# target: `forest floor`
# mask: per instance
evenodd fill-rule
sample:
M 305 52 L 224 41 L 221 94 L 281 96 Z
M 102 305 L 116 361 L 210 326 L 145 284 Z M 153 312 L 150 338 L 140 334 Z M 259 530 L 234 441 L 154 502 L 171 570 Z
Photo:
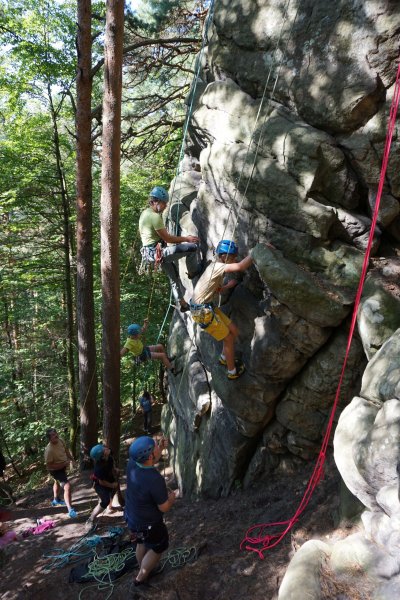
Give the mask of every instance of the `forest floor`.
M 149 598 L 160 600 L 242 600 L 247 597 L 253 600 L 276 600 L 280 584 L 292 555 L 307 539 L 337 540 L 347 536 L 351 526 L 335 527 L 339 498 L 339 477 L 332 459 L 328 459 L 324 478 L 317 488 L 305 512 L 290 534 L 276 547 L 268 551 L 263 561 L 255 553 L 241 550 L 239 546 L 247 529 L 253 524 L 286 520 L 293 515 L 304 493 L 313 465 L 306 465 L 303 471 L 290 476 L 271 477 L 269 481 L 247 490 L 237 489 L 227 498 L 218 500 L 204 499 L 192 502 L 184 498 L 178 499 L 172 510 L 165 516 L 170 535 L 170 551 L 183 547 L 192 559 L 186 564 L 173 569 L 171 562 L 167 562 L 162 572 L 151 577 L 148 586 L 134 587 L 132 583 L 137 570 L 130 571 L 114 581 L 114 587 L 107 585 L 102 589 L 92 583 L 69 583 L 69 574 L 76 563 L 55 568 L 54 561 L 44 556 L 55 548 L 59 554 L 66 552 L 85 535 L 85 523 L 96 502 L 96 496 L 91 487 L 88 472 L 70 476 L 73 487 L 73 504 L 78 513 L 78 518 L 73 520 L 68 517 L 64 507 L 50 507 L 52 496 L 50 483 L 27 496 L 21 497 L 9 508 L 11 512 L 9 527 L 17 533 L 18 539 L 5 548 L 0 580 L 0 599 L 5 600 L 67 600 L 75 598 L 79 600 L 113 600 Z M 125 527 L 122 510 L 102 517 L 94 534 L 104 536 L 109 534 L 111 526 Z M 36 519 L 57 521 L 55 527 L 40 535 L 22 537 L 22 532 L 36 525 Z M 324 596 L 326 600 L 338 597 L 335 588 L 335 581 L 330 578 Z M 142 415 L 137 415 L 133 421 L 133 435 L 142 435 Z M 169 486 L 173 486 L 173 477 L 166 459 L 161 468 Z M 350 593 L 339 597 L 354 597 Z M 299 589 L 299 600 L 304 600 Z M 128 531 L 123 534 L 128 540 Z

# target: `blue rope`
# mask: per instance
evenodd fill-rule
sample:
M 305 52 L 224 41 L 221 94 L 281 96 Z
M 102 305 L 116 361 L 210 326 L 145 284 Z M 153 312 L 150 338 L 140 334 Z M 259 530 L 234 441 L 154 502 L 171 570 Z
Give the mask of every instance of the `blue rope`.
M 97 546 L 103 543 L 105 539 L 117 537 L 121 535 L 124 531 L 124 529 L 120 527 L 109 527 L 108 536 L 104 537 L 97 535 L 88 536 L 87 534 L 81 538 L 66 551 L 61 551 L 57 548 L 52 549 L 43 555 L 43 557 L 52 561 L 51 563 L 43 568 L 43 572 L 49 572 L 53 569 L 61 568 L 68 564 L 71 564 L 92 556 L 95 554 Z

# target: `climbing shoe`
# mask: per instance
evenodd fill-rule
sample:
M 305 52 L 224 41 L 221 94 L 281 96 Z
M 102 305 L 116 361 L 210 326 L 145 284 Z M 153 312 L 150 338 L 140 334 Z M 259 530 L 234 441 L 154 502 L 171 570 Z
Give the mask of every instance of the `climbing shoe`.
M 51 505 L 54 506 L 65 506 L 65 501 L 62 500 L 58 498 L 51 500 Z
M 245 372 L 245 368 L 242 362 L 238 364 L 236 364 L 236 372 L 234 373 L 227 373 L 227 376 L 229 380 L 233 380 L 237 379 Z
M 68 513 L 70 518 L 76 518 L 77 516 L 77 512 L 72 508 L 71 508 Z
M 227 364 L 226 359 L 221 356 L 220 356 L 218 360 L 218 363 L 223 366 L 226 366 Z

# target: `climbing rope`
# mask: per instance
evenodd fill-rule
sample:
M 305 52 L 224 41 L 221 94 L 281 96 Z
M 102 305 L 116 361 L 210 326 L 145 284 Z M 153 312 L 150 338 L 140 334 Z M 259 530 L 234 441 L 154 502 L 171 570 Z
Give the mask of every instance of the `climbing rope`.
M 255 133 L 267 93 L 268 85 L 276 62 L 275 58 L 279 48 L 288 14 L 291 0 L 287 0 L 282 19 L 279 36 L 276 44 L 271 64 L 260 102 L 248 145 L 247 146 L 246 153 L 235 189 L 235 193 L 230 206 L 223 234 L 221 239 L 225 239 L 225 235 L 231 215 L 236 197 L 248 158 Z M 263 125 L 260 129 L 260 134 L 257 141 L 253 162 L 242 199 L 238 209 L 235 221 L 233 226 L 232 239 L 235 233 L 239 218 L 250 182 L 253 175 L 259 150 L 263 137 L 262 133 L 267 115 L 264 120 Z M 186 357 L 177 392 L 178 398 L 185 373 L 188 367 L 191 349 L 195 344 L 195 330 L 190 338 L 190 347 L 186 353 Z M 272 102 L 282 64 L 281 60 L 276 76 L 274 84 L 268 99 L 268 103 Z M 292 29 L 297 18 L 298 11 L 297 9 L 295 16 L 288 34 L 289 39 Z M 209 281 L 211 281 L 216 263 L 214 263 L 210 275 Z
M 364 258 L 353 310 L 345 355 L 337 388 L 327 427 L 317 461 L 300 504 L 291 519 L 282 522 L 258 524 L 253 526 L 248 529 L 241 543 L 240 548 L 257 553 L 259 557 L 263 560 L 265 551 L 274 547 L 281 541 L 292 528 L 307 506 L 316 487 L 321 479 L 328 445 L 340 396 L 343 381 L 357 319 L 357 315 L 369 262 L 370 254 L 373 242 L 385 178 L 396 120 L 400 98 L 400 64 L 399 62 L 394 88 L 394 93 L 389 115 L 388 126 L 376 199 L 367 247 Z M 284 526 L 283 530 L 270 533 L 271 528 L 277 528 Z
M 97 583 L 85 587 L 79 594 L 79 598 L 80 600 L 85 592 L 95 586 L 99 592 L 108 589 L 110 590 L 104 600 L 108 600 L 113 594 L 115 585 L 111 579 L 112 574 L 122 571 L 128 561 L 136 557 L 136 554 L 134 548 L 130 547 L 119 553 L 114 553 L 104 556 L 100 556 L 96 555 L 92 562 L 88 566 L 88 572 L 85 576 L 94 578 Z
M 221 239 L 225 239 L 225 236 L 232 213 L 236 198 L 243 175 L 246 164 L 247 164 L 251 146 L 255 138 L 255 133 L 267 93 L 268 86 L 274 69 L 276 66 L 276 59 L 288 14 L 291 0 L 287 0 L 283 13 L 282 21 L 278 38 L 274 49 L 273 56 L 260 102 L 248 145 L 247 144 L 246 152 L 235 188 L 234 194 L 231 202 L 223 233 Z M 235 234 L 240 215 L 254 171 L 260 147 L 264 136 L 265 124 L 268 115 L 267 112 L 262 123 L 256 144 L 256 148 L 249 176 L 246 183 L 233 225 L 232 232 L 228 239 L 234 239 Z M 267 108 L 271 103 L 274 95 L 283 61 L 281 60 L 276 73 L 274 84 L 265 105 Z M 287 36 L 290 40 L 291 33 L 297 18 L 298 8 Z M 210 275 L 210 282 L 213 275 L 215 263 Z
M 91 536 L 85 535 L 74 544 L 67 551 L 61 551 L 58 549 L 50 549 L 47 553 L 43 554 L 43 558 L 51 560 L 51 562 L 43 568 L 43 572 L 47 573 L 54 569 L 58 569 L 88 557 L 93 556 L 95 546 L 103 542 L 101 537 L 97 535 Z
M 111 578 L 114 573 L 118 573 L 123 570 L 127 562 L 136 558 L 136 553 L 132 546 L 119 553 L 115 553 L 104 556 L 96 556 L 88 566 L 87 578 L 91 577 L 95 579 L 96 583 L 87 586 L 79 593 L 79 600 L 81 600 L 85 592 L 94 587 L 99 591 L 109 590 L 105 600 L 109 600 L 114 591 L 115 585 Z M 168 567 L 172 569 L 178 568 L 195 561 L 198 557 L 201 547 L 197 548 L 193 546 L 188 548 L 177 548 L 169 551 L 168 554 L 162 557 L 159 564 L 153 573 L 158 574 Z
M 174 549 L 169 551 L 167 555 L 162 557 L 158 566 L 154 572 L 156 573 L 160 573 L 167 567 L 173 569 L 181 567 L 190 562 L 195 561 L 198 557 L 200 549 L 193 546 L 186 548 L 182 547 Z
M 276 65 L 276 57 L 280 46 L 284 28 L 288 15 L 291 0 L 287 0 L 283 13 L 281 26 L 277 42 L 276 43 L 271 64 L 265 84 L 252 131 L 246 153 L 235 189 L 224 231 L 222 239 L 225 239 L 225 234 L 236 198 L 250 151 L 251 143 L 253 140 L 267 93 L 268 86 L 273 70 Z M 254 158 L 242 197 L 233 228 L 231 239 L 234 238 L 240 215 L 255 168 L 260 147 L 265 135 L 264 127 L 268 115 L 266 114 L 262 123 L 256 145 L 256 150 L 254 154 Z M 266 106 L 268 106 L 272 101 L 278 81 L 283 62 L 282 59 L 277 70 L 274 84 L 267 100 Z M 286 39 L 290 39 L 294 25 L 296 21 L 298 12 L 298 7 L 289 31 Z
M 123 529 L 119 527 L 110 527 L 106 538 L 96 535 L 90 535 L 90 531 L 82 537 L 67 550 L 61 551 L 57 548 L 49 550 L 47 553 L 43 554 L 43 558 L 49 559 L 51 560 L 50 564 L 44 567 L 43 571 L 47 573 L 53 569 L 57 569 L 89 557 L 95 553 L 95 548 L 100 544 L 104 543 L 105 539 L 114 538 L 119 536 L 123 533 Z
M 197 66 L 195 80 L 195 85 L 192 91 L 189 109 L 186 114 L 185 123 L 184 122 L 182 141 L 179 154 L 175 176 L 173 181 L 173 185 L 171 193 L 171 198 L 173 195 L 177 178 L 180 172 L 182 159 L 183 159 L 185 143 L 186 138 L 191 114 L 192 114 L 197 84 L 199 80 L 199 76 L 201 65 L 201 61 L 204 50 L 208 32 L 209 24 L 211 23 L 214 9 L 214 0 L 212 0 L 208 11 L 202 45 L 200 53 L 197 59 Z M 159 330 L 157 338 L 157 344 L 160 339 L 172 305 L 172 297 L 170 294 L 170 299 L 163 322 Z M 155 285 L 155 275 L 153 271 L 153 279 L 147 313 L 147 318 L 149 317 L 151 308 Z M 178 228 L 178 222 L 180 199 L 178 197 L 175 225 L 175 236 Z M 167 222 L 171 213 L 171 204 L 170 204 L 167 217 Z M 146 368 L 145 375 L 147 372 L 147 366 Z
M 182 142 L 180 148 L 176 171 L 171 192 L 171 198 L 173 197 L 176 181 L 181 169 L 181 166 L 184 154 L 185 144 L 190 118 L 192 114 L 196 93 L 202 61 L 202 59 L 208 35 L 208 30 L 213 17 L 214 12 L 215 0 L 211 0 L 204 28 L 204 32 L 201 49 L 197 59 L 197 65 L 194 79 L 195 83 L 191 93 L 189 108 L 186 114 L 183 130 Z M 174 205 L 177 207 L 174 228 L 174 234 L 177 235 L 178 229 L 178 223 L 179 209 L 181 202 L 180 196 L 178 198 L 178 202 Z M 168 210 L 167 221 L 169 221 L 172 207 L 171 203 Z

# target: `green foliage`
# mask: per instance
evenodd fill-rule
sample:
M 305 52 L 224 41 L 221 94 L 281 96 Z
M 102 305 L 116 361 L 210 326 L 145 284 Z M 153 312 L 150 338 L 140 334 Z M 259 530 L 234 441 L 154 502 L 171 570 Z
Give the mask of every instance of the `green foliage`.
M 66 349 L 67 335 L 65 301 L 66 276 L 64 249 L 64 219 L 57 158 L 62 162 L 63 179 L 69 203 L 69 224 L 73 232 L 75 224 L 75 146 L 74 127 L 76 59 L 76 1 L 66 0 L 50 3 L 46 0 L 0 0 L 0 320 L 0 423 L 11 454 L 21 456 L 33 447 L 41 454 L 45 444 L 43 432 L 50 425 L 62 431 L 68 426 L 68 379 Z M 150 323 L 146 336 L 146 344 L 165 343 L 171 314 L 169 310 L 170 288 L 164 273 L 138 275 L 140 263 L 138 220 L 153 185 L 168 186 L 175 173 L 179 152 L 185 108 L 184 101 L 192 75 L 191 66 L 199 44 L 187 45 L 184 55 L 177 41 L 171 54 L 168 43 L 164 47 L 148 44 L 126 58 L 124 86 L 120 229 L 121 325 L 121 346 L 126 338 L 126 326 L 132 322 L 141 322 L 149 315 Z M 127 43 L 146 32 L 164 36 L 199 35 L 201 23 L 187 8 L 191 2 L 148 2 L 150 22 L 134 32 L 127 31 Z M 101 302 L 99 214 L 100 208 L 100 121 L 93 120 L 93 211 L 94 293 L 98 372 L 101 373 Z M 153 361 L 136 368 L 125 358 L 121 371 L 121 402 L 131 406 L 145 386 L 157 394 L 160 362 Z M 103 72 L 95 66 L 103 57 L 104 2 L 93 3 L 93 108 L 101 106 Z M 56 154 L 54 118 L 56 122 L 60 157 Z M 73 255 L 71 281 L 76 281 Z M 32 475 L 29 485 L 35 486 L 39 480 Z M 143 69 L 140 73 L 136 67 L 143 60 Z
M 135 15 L 138 23 L 150 33 L 155 33 L 159 31 L 168 24 L 171 17 L 175 10 L 183 4 L 187 4 L 187 2 L 183 2 L 180 0 L 147 0 L 146 2 L 142 1 Z

